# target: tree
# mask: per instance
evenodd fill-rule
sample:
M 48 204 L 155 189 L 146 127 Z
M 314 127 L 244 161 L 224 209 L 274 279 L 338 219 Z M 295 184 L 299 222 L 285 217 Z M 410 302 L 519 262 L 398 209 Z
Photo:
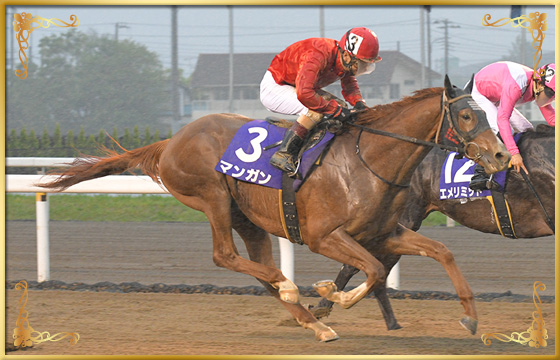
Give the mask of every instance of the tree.
M 84 126 L 80 127 L 80 131 L 77 138 L 76 143 L 77 148 L 82 149 L 85 147 L 86 147 L 86 142 L 85 131 L 83 127 Z
M 39 141 L 36 134 L 34 129 L 31 129 L 30 133 L 29 138 L 30 147 L 29 148 L 33 151 L 37 151 L 35 150 L 39 149 Z
M 135 125 L 133 131 L 133 135 L 131 148 L 137 148 L 141 146 L 141 142 L 138 125 Z
M 61 132 L 59 123 L 57 123 L 56 126 L 53 139 L 53 148 L 55 149 L 55 153 L 56 152 L 61 150 L 63 146 Z
M 20 148 L 19 141 L 19 140 L 16 129 L 12 129 L 8 138 L 8 142 L 7 147 L 9 153 L 8 156 L 14 156 L 16 151 Z
M 44 127 L 40 143 L 41 156 L 48 156 L 50 155 L 51 145 L 51 140 L 46 126 L 44 126 Z
M 97 139 L 97 143 L 101 145 L 101 146 L 105 146 L 106 138 L 106 133 L 104 129 L 101 129 L 99 132 Z
M 145 132 L 143 144 L 145 146 L 151 144 L 153 141 L 150 131 L 150 127 L 148 125 L 145 129 Z
M 165 103 L 165 80 L 163 68 L 156 53 L 151 52 L 144 46 L 129 40 L 116 41 L 108 36 L 100 36 L 96 34 L 85 34 L 74 28 L 67 31 L 42 38 L 39 45 L 41 65 L 24 80 L 16 79 L 8 84 L 7 119 L 8 128 L 20 128 L 25 125 L 29 128 L 40 129 L 44 124 L 52 129 L 57 121 L 64 132 L 82 125 L 87 133 L 93 133 L 111 123 L 121 131 L 126 127 L 149 125 L 167 130 L 169 125 L 158 124 L 156 120 L 162 113 L 162 108 Z
M 67 150 L 66 153 L 67 156 L 74 156 L 75 152 L 75 148 L 76 148 L 75 144 L 75 140 L 74 133 L 72 130 L 69 130 L 66 137 L 65 146 Z

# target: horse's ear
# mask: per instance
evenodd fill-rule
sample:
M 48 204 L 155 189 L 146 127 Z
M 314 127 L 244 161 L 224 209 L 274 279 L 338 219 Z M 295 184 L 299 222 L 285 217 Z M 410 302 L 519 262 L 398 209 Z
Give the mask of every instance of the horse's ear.
M 453 85 L 452 85 L 450 80 L 447 74 L 445 76 L 444 84 L 446 95 L 450 98 L 452 98 L 453 97 L 455 93 L 453 89 Z
M 474 75 L 473 73 L 470 80 L 467 84 L 464 90 L 465 90 L 465 92 L 469 94 L 472 93 L 472 89 L 474 84 Z

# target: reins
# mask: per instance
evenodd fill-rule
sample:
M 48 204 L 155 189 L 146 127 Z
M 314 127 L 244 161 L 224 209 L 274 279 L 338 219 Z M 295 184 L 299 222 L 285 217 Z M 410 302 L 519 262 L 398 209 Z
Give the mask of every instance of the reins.
M 425 146 L 438 147 L 443 150 L 446 150 L 456 152 L 460 154 L 466 154 L 466 149 L 472 144 L 477 145 L 471 142 L 466 142 L 464 138 L 455 131 L 461 142 L 465 144 L 465 150 L 463 151 L 458 147 L 441 144 L 439 144 L 439 136 L 443 123 L 443 121 L 447 113 L 447 118 L 451 129 L 454 129 L 452 120 L 451 118 L 449 105 L 457 101 L 466 97 L 471 97 L 471 94 L 465 94 L 452 99 L 448 100 L 444 90 L 442 97 L 442 107 L 441 116 L 439 122 L 438 130 L 436 134 L 435 141 L 427 141 L 408 136 L 371 128 L 361 125 L 348 122 L 348 125 L 360 129 L 356 142 L 356 153 L 359 159 L 366 168 L 379 179 L 390 186 L 402 188 L 406 188 L 410 187 L 410 184 L 397 184 L 385 179 L 368 166 L 361 154 L 359 144 L 363 131 L 370 133 L 389 137 L 419 145 Z M 477 160 L 480 156 L 478 151 L 475 159 Z
M 540 198 L 528 176 L 522 169 L 520 172 L 523 178 L 527 184 L 529 188 L 537 200 L 543 211 L 545 215 L 546 219 L 548 225 L 555 234 L 555 225 L 551 218 L 550 217 Z

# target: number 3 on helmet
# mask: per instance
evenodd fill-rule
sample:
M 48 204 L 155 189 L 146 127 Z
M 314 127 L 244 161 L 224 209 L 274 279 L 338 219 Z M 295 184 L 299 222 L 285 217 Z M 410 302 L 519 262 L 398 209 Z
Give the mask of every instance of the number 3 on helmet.
M 542 66 L 538 71 L 538 72 L 541 76 L 544 85 L 549 88 L 555 91 L 555 65 L 556 64 L 553 63 Z
M 365 62 L 372 63 L 381 61 L 381 57 L 378 55 L 379 45 L 377 35 L 372 31 L 364 27 L 357 27 L 349 30 L 341 39 L 340 44 L 342 48 L 350 53 L 354 57 Z

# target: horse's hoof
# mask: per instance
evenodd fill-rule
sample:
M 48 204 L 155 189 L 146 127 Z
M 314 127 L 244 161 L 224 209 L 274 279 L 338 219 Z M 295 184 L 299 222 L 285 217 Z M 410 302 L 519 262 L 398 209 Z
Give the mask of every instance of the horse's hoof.
M 316 340 L 323 342 L 328 342 L 333 341 L 339 339 L 339 337 L 336 332 L 329 327 L 325 325 L 319 321 L 312 323 L 301 324 L 305 328 L 312 329 L 315 333 Z
M 335 283 L 331 280 L 324 280 L 315 283 L 312 285 L 313 287 L 322 298 L 328 299 L 332 296 L 331 295 L 337 291 L 337 287 Z
M 315 318 L 320 319 L 324 317 L 328 317 L 332 311 L 332 307 L 325 307 L 309 305 L 307 308 L 312 314 Z
M 392 324 L 391 324 L 387 326 L 387 329 L 390 330 L 397 330 L 402 328 L 402 326 L 400 324 L 396 323 Z
M 473 335 L 475 334 L 477 330 L 478 320 L 474 319 L 469 316 L 466 316 L 460 320 L 460 325 L 463 327 Z
M 316 334 L 316 339 L 320 341 L 321 342 L 328 342 L 338 340 L 339 338 L 338 334 L 333 330 L 329 327 L 326 327 L 328 328 L 321 331 Z

